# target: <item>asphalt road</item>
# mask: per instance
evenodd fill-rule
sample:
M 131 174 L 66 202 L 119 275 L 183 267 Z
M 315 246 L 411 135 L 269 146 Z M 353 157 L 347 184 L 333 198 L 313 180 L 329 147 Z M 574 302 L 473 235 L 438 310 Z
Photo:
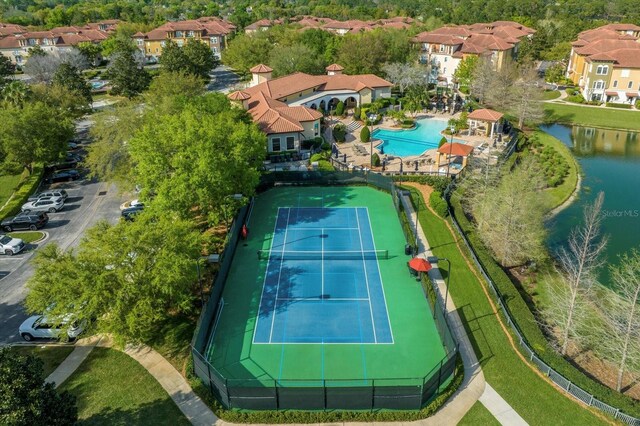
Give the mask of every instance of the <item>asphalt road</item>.
M 223 65 L 216 68 L 210 73 L 211 81 L 207 87 L 207 90 L 211 91 L 215 91 L 219 92 L 226 93 L 230 92 L 234 86 L 239 82 L 239 76 L 236 74 L 229 68 Z
M 64 207 L 59 213 L 49 213 L 50 221 L 42 230 L 48 234 L 47 238 L 40 243 L 28 245 L 27 249 L 19 254 L 11 257 L 5 256 L 0 256 L 0 343 L 9 343 L 23 340 L 17 334 L 19 325 L 28 317 L 21 304 L 26 295 L 26 283 L 33 273 L 32 258 L 38 249 L 53 242 L 65 250 L 77 246 L 86 230 L 102 219 L 115 223 L 120 217 L 119 205 L 123 199 L 115 186 L 103 182 L 91 181 L 84 179 L 74 182 L 51 185 L 50 187 L 66 189 L 69 195 Z M 85 121 L 79 126 L 76 140 L 85 142 L 86 127 L 90 124 Z M 40 190 L 46 189 L 49 185 L 45 185 Z

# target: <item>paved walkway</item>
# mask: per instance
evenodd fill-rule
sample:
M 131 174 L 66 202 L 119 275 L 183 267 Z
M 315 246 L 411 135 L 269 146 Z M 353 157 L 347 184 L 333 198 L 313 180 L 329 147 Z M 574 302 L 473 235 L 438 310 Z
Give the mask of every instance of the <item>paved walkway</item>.
M 56 389 L 72 375 L 75 371 L 82 363 L 93 349 L 101 340 L 101 336 L 92 336 L 88 338 L 78 340 L 75 345 L 74 349 L 68 356 L 45 380 L 47 383 L 54 383 Z

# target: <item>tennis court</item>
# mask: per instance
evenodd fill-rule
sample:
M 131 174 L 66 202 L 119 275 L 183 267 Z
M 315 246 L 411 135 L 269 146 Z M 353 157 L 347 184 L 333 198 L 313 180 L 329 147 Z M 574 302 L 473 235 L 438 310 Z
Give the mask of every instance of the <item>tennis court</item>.
M 367 208 L 363 207 L 353 208 L 281 207 L 278 211 L 270 249 L 266 252 L 259 252 L 259 258 L 267 257 L 268 262 L 253 343 L 393 343 L 378 262 L 386 257 L 386 251 L 376 251 Z
M 248 239 L 239 243 L 236 249 L 204 356 L 224 380 L 224 388 L 252 387 L 254 393 L 256 387 L 369 386 L 373 382 L 421 388 L 429 376 L 441 366 L 446 354 L 420 283 L 410 276 L 407 267 L 408 256 L 404 254 L 405 238 L 390 194 L 370 187 L 358 186 L 334 186 L 330 187 L 277 187 L 259 194 L 247 222 L 249 232 Z

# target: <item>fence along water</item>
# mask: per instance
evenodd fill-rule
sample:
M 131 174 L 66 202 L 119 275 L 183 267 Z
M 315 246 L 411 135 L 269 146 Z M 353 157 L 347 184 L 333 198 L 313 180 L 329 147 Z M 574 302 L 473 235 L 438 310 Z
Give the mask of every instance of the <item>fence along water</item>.
M 455 373 L 458 353 L 458 346 L 449 327 L 445 312 L 438 298 L 429 301 L 440 337 L 447 353 L 425 377 L 389 379 L 313 380 L 282 380 L 266 379 L 238 380 L 225 378 L 208 360 L 204 354 L 214 329 L 216 319 L 223 303 L 222 295 L 242 226 L 246 220 L 249 208 L 243 207 L 232 224 L 227 245 L 221 257 L 219 271 L 214 281 L 211 295 L 204 307 L 198 322 L 192 345 L 194 372 L 226 408 L 262 410 L 296 409 L 303 410 L 370 410 L 385 409 L 418 410 L 444 390 Z M 397 202 L 396 187 L 391 179 L 374 173 L 358 172 L 275 172 L 264 175 L 258 188 L 263 191 L 278 185 L 371 185 L 379 189 L 391 192 Z

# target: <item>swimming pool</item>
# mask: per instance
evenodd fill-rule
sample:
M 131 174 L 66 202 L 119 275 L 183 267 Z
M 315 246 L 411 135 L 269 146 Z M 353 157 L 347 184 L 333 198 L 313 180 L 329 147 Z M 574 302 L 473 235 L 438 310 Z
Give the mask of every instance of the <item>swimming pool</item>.
M 409 156 L 416 156 L 422 154 L 427 150 L 437 148 L 442 137 L 443 136 L 439 133 L 447 127 L 447 121 L 428 118 L 416 121 L 416 127 L 409 130 L 399 130 L 377 129 L 373 132 L 372 137 L 384 141 L 376 147 L 379 149 L 382 147 L 385 154 L 393 155 L 402 157 Z

